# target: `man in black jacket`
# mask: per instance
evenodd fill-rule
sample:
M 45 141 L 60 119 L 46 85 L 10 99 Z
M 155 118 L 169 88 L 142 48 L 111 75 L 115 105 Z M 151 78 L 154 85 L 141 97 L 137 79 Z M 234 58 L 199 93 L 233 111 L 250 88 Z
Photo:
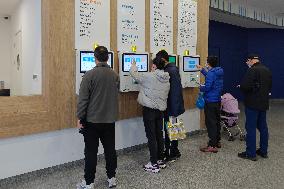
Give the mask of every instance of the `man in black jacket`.
M 179 70 L 175 64 L 173 63 L 169 63 L 169 57 L 168 53 L 164 50 L 160 50 L 156 55 L 157 60 L 162 61 L 164 61 L 166 66 L 165 67 L 164 71 L 169 73 L 170 77 L 170 89 L 168 98 L 167 103 L 167 109 L 165 112 L 164 118 L 165 122 L 169 121 L 169 117 L 171 116 L 173 117 L 177 117 L 185 112 L 182 90 L 181 78 L 180 77 Z M 166 129 L 166 125 L 165 127 L 165 153 L 166 161 L 170 161 L 172 162 L 174 161 L 181 156 L 180 152 L 178 148 L 178 140 L 170 141 Z
M 245 127 L 247 132 L 246 139 L 246 151 L 238 154 L 240 158 L 248 159 L 256 162 L 256 154 L 264 158 L 267 158 L 268 138 L 268 131 L 266 119 L 266 112 L 269 108 L 269 93 L 271 92 L 272 84 L 272 75 L 269 69 L 260 63 L 259 56 L 255 54 L 249 55 L 246 63 L 249 68 L 241 83 L 239 87 L 243 93 L 245 98 L 244 101 L 245 106 L 246 122 Z M 260 148 L 256 151 L 256 127 L 260 133 Z

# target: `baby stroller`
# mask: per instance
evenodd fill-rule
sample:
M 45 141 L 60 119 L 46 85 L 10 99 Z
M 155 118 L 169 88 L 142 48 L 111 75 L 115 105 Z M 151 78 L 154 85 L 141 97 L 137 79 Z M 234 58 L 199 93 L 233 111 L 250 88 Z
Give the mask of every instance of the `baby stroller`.
M 229 93 L 225 93 L 221 98 L 221 126 L 223 127 L 224 131 L 227 131 L 229 135 L 228 141 L 234 141 L 236 136 L 240 135 L 239 136 L 241 141 L 243 141 L 245 138 L 245 134 L 244 136 L 243 132 L 238 125 L 238 115 L 240 112 L 239 108 L 238 107 L 238 101 Z M 236 127 L 238 131 L 237 133 L 233 134 L 231 129 L 233 128 Z

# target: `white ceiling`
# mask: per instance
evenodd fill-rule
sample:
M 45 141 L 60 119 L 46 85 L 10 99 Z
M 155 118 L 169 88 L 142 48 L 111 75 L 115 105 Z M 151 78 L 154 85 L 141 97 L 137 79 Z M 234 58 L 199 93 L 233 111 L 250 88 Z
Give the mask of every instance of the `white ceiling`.
M 231 0 L 235 2 L 240 2 L 251 6 L 254 7 L 265 10 L 268 12 L 274 13 L 275 14 L 279 14 L 283 13 L 283 17 L 284 15 L 284 0 Z M 5 15 L 11 15 L 14 10 L 17 6 L 17 4 L 22 0 L 0 0 L 0 14 Z
M 0 0 L 0 15 L 4 16 L 8 16 L 12 14 L 20 2 L 22 0 Z
M 283 29 L 283 27 L 281 27 L 269 24 L 263 22 L 257 21 L 247 18 L 231 14 L 221 11 L 211 8 L 210 9 L 210 20 L 212 20 L 229 24 L 243 27 L 248 28 L 274 28 Z
M 272 13 L 276 15 L 278 15 L 282 13 L 284 13 L 284 0 L 231 0 L 235 2 L 240 2 L 246 5 L 247 5 L 266 11 Z
M 213 20 L 230 24 L 248 28 L 279 28 L 283 29 L 283 27 L 280 27 L 254 20 L 227 13 L 210 8 L 210 20 Z M 254 7 L 257 9 L 259 9 L 275 15 L 276 16 L 283 16 L 284 18 L 284 0 L 230 0 L 233 2 L 237 2 L 237 3 L 246 5 L 249 7 Z

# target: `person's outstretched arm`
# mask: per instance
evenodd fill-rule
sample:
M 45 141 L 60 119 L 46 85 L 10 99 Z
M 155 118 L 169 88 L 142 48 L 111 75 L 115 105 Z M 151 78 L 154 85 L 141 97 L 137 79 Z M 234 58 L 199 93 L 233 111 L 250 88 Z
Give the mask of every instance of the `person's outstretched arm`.
M 131 76 L 132 76 L 134 80 L 140 84 L 144 83 L 143 82 L 143 74 L 139 73 L 138 70 L 137 65 L 136 67 L 136 63 L 134 60 L 131 66 L 130 71 L 129 71 Z
M 211 72 L 207 73 L 209 72 L 206 72 L 206 76 L 205 85 L 201 85 L 200 87 L 200 91 L 203 92 L 207 92 L 211 90 L 215 79 L 215 75 Z
M 205 68 L 202 68 L 201 71 L 202 74 L 206 77 L 206 76 L 208 72 Z
M 208 72 L 208 71 L 209 70 L 205 69 L 206 68 L 200 65 L 196 65 L 196 69 L 197 67 L 203 75 L 206 76 Z

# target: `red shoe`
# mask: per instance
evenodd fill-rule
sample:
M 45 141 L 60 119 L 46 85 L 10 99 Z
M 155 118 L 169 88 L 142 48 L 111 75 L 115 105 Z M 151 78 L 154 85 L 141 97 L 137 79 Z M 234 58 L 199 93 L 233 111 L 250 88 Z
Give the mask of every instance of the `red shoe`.
M 206 152 L 217 153 L 218 151 L 219 150 L 215 147 L 207 146 L 199 149 L 201 150 L 199 151 Z

